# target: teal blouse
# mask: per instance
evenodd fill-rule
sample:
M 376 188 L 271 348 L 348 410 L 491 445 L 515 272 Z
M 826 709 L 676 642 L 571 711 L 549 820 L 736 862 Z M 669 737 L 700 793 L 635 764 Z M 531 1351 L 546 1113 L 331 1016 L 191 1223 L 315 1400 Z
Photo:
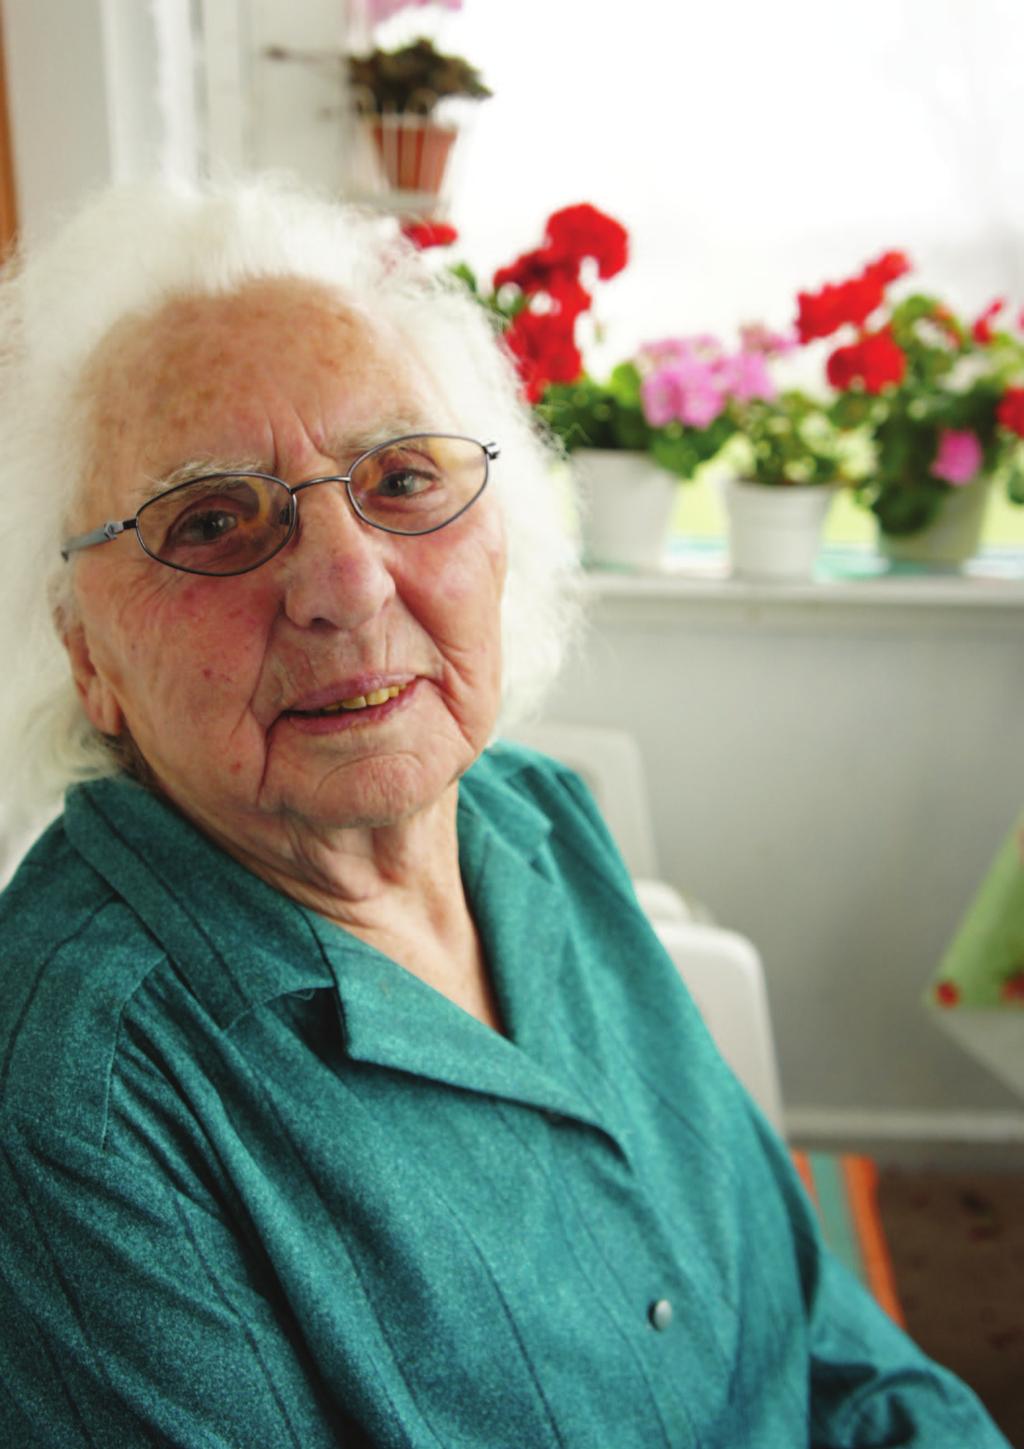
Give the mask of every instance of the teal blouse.
M 0 903 L 0 1441 L 3 1445 L 273 1449 L 371 1445 L 407 1449 L 618 1449 L 657 1446 L 732 1449 L 905 1445 L 981 1449 L 1005 1444 L 969 1390 L 922 1355 L 821 1247 L 811 1210 L 779 1144 L 722 1062 L 640 909 L 600 818 L 575 776 L 523 750 L 496 746 L 460 785 L 460 866 L 490 964 L 507 1037 L 493 1032 L 390 960 L 252 877 L 155 796 L 123 778 L 73 788 L 63 815 L 32 850 Z

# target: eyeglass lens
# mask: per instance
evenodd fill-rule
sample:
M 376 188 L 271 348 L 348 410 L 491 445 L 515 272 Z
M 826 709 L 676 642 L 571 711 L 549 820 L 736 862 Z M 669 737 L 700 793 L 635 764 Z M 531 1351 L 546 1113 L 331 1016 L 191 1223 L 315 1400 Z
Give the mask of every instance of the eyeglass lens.
M 208 574 L 242 573 L 269 559 L 288 540 L 293 524 L 296 502 L 286 484 L 269 476 L 253 475 L 214 475 L 183 484 L 151 500 L 138 512 L 137 527 L 142 545 L 155 558 L 179 569 Z M 397 533 L 413 535 L 433 531 L 451 521 L 477 498 L 487 480 L 487 455 L 480 443 L 464 438 L 423 435 L 386 443 L 361 458 L 351 470 L 349 492 L 355 509 L 369 524 Z

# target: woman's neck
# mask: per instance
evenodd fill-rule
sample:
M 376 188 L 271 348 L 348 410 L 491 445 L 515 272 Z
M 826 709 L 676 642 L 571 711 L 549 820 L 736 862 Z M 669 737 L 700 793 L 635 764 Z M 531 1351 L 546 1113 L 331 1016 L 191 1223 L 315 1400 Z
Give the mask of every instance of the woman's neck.
M 382 826 L 314 827 L 295 817 L 281 817 L 263 837 L 243 842 L 229 839 L 199 823 L 226 852 L 275 889 L 330 920 L 377 949 L 490 1026 L 501 1031 L 499 1015 L 480 939 L 466 898 L 459 866 L 456 818 L 458 785 L 456 781 L 438 800 L 402 820 Z

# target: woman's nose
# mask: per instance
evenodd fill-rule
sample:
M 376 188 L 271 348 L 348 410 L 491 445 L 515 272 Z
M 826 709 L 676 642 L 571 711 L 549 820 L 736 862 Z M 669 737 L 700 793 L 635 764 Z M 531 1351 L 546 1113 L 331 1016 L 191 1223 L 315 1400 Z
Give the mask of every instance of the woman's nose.
M 299 627 L 309 627 L 319 622 L 341 629 L 353 629 L 373 618 L 396 592 L 390 566 L 395 543 L 401 541 L 363 522 L 352 508 L 343 483 L 329 482 L 297 493 L 296 535 L 284 552 L 285 587 L 284 612 Z

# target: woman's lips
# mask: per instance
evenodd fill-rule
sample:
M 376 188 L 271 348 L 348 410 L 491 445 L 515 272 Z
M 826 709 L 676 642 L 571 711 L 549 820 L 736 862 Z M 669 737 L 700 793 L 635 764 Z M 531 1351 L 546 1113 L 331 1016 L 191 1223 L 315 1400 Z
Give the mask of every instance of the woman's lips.
M 414 694 L 419 681 L 417 677 L 402 683 L 376 683 L 357 692 L 341 696 L 336 692 L 329 692 L 315 704 L 303 702 L 304 707 L 285 710 L 278 720 L 305 733 L 322 734 L 380 722 L 407 704 Z

